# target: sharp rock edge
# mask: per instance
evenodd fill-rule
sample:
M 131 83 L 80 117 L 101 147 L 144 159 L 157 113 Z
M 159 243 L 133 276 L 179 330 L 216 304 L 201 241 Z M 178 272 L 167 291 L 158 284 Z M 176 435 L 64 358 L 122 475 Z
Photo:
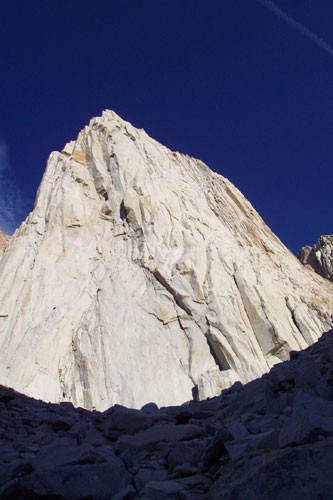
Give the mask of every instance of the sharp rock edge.
M 9 236 L 6 235 L 0 227 L 0 260 L 1 258 L 1 257 L 7 247 L 9 243 Z
M 0 262 L 0 382 L 32 396 L 55 402 L 70 400 L 74 405 L 103 410 L 116 403 L 137 408 L 150 401 L 165 405 L 179 404 L 187 400 L 214 396 L 237 380 L 244 383 L 264 373 L 275 363 L 286 359 L 289 351 L 305 348 L 332 326 L 332 284 L 304 268 L 269 229 L 250 204 L 228 180 L 213 172 L 200 161 L 169 150 L 110 111 L 104 111 L 101 117 L 92 119 L 75 141 L 66 144 L 62 152 L 53 152 L 50 156 L 33 211 L 12 238 Z

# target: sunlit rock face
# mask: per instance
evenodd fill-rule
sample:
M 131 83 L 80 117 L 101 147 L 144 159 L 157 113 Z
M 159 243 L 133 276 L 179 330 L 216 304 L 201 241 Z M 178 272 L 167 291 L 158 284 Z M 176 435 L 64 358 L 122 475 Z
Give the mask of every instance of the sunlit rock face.
M 319 237 L 318 241 L 316 243 L 313 247 L 309 246 L 308 245 L 302 248 L 298 255 L 299 260 L 305 265 L 309 266 L 320 275 L 327 279 L 333 282 L 333 235 L 324 235 Z
M 200 161 L 169 150 L 110 111 L 105 111 L 101 117 L 92 119 L 75 141 L 68 143 L 62 151 L 51 154 L 38 194 L 34 210 L 16 233 L 0 264 L 0 382 L 35 397 L 53 401 L 71 400 L 75 405 L 102 410 L 116 403 L 136 408 L 152 400 L 161 405 L 179 404 L 194 397 L 205 398 L 217 394 L 236 380 L 246 382 L 265 372 L 278 361 L 286 359 L 289 350 L 303 349 L 332 326 L 333 285 L 305 268 L 273 234 L 250 204 L 228 180 L 213 172 Z

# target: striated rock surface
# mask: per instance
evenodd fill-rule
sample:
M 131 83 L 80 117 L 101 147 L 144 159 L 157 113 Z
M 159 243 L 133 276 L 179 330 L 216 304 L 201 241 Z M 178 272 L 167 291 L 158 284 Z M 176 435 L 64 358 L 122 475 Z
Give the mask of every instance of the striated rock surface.
M 308 245 L 302 248 L 297 256 L 302 263 L 311 267 L 314 271 L 328 280 L 333 281 L 333 235 L 324 235 L 319 237 L 319 238 L 315 245 L 312 247 Z
M 138 408 L 150 401 L 160 404 L 179 404 L 196 396 L 201 399 L 215 395 L 238 380 L 244 383 L 261 375 L 277 362 L 286 359 L 289 351 L 305 348 L 332 326 L 333 285 L 305 268 L 272 233 L 251 205 L 229 181 L 212 171 L 200 161 L 171 151 L 121 119 L 112 111 L 105 111 L 101 117 L 92 119 L 76 139 L 50 156 L 33 211 L 15 234 L 0 264 L 0 381 L 29 395 L 51 401 L 71 400 L 75 405 L 103 410 L 116 403 Z
M 81 408 L 74 408 L 71 403 L 49 404 L 29 398 L 0 385 L 1 430 L 0 449 L 0 499 L 25 498 L 58 498 L 72 500 L 86 498 L 94 500 L 119 499 L 186 499 L 190 500 L 273 499 L 307 500 L 332 498 L 333 484 L 333 330 L 323 335 L 319 341 L 304 351 L 290 353 L 291 360 L 277 364 L 267 374 L 243 386 L 238 382 L 217 397 L 198 402 L 192 401 L 180 406 L 158 408 L 154 403 L 147 404 L 140 411 L 117 405 L 103 412 L 90 412 Z

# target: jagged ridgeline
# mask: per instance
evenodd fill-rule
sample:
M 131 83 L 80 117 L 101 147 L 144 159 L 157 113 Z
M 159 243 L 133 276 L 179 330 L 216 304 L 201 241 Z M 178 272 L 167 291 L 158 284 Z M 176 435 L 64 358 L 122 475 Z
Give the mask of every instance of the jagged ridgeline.
M 2 254 L 7 247 L 8 245 L 9 237 L 3 232 L 1 228 L 0 229 L 0 259 Z
M 92 119 L 75 141 L 68 143 L 61 152 L 53 152 L 50 156 L 33 211 L 12 238 L 0 261 L 0 382 L 32 396 L 53 401 L 70 400 L 76 405 L 103 410 L 116 403 L 138 408 L 151 400 L 160 405 L 181 403 L 194 397 L 202 399 L 216 394 L 237 380 L 245 382 L 257 377 L 278 361 L 286 359 L 289 351 L 305 348 L 332 326 L 333 285 L 302 266 L 269 229 L 251 205 L 229 181 L 212 171 L 200 161 L 169 150 L 110 111 L 105 111 L 101 117 Z

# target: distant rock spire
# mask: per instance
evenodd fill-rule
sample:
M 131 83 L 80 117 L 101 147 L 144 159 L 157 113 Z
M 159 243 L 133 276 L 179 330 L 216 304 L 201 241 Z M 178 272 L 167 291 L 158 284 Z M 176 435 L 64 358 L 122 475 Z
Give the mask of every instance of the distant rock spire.
M 333 282 L 333 235 L 321 235 L 318 240 L 313 247 L 307 245 L 302 248 L 297 256 L 302 263 L 309 266 L 316 272 L 323 277 Z

